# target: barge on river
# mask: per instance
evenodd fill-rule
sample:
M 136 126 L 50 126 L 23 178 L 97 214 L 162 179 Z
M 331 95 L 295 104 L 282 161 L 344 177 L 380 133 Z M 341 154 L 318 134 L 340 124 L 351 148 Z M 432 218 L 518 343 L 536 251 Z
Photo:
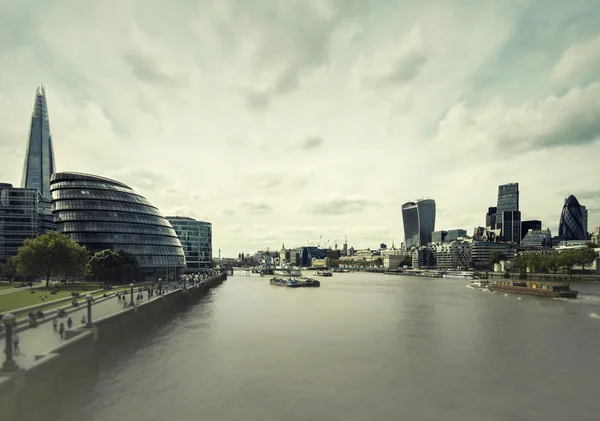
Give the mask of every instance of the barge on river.
M 555 298 L 576 298 L 578 294 L 578 291 L 571 290 L 569 283 L 552 283 L 544 282 L 522 281 L 516 281 L 504 280 L 502 281 L 495 281 L 492 283 L 488 284 L 488 290 L 493 291 L 531 295 Z
M 294 288 L 303 287 L 320 287 L 320 282 L 311 278 L 297 280 L 299 279 L 292 279 L 294 278 L 284 279 L 275 277 L 270 280 L 270 284 L 277 286 L 282 286 Z

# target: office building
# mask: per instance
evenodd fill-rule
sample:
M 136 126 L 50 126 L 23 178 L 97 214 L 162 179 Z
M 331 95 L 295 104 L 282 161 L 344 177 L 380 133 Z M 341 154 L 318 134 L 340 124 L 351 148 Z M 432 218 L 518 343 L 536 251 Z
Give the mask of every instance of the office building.
M 502 213 L 501 240 L 505 242 L 512 243 L 520 244 L 521 238 L 521 213 L 518 211 L 506 211 Z
M 458 240 L 456 241 L 441 243 L 434 243 L 430 244 L 429 248 L 432 252 L 435 265 L 438 269 L 465 270 L 471 266 L 471 243 L 467 241 Z
M 585 222 L 581 206 L 575 196 L 570 195 L 565 201 L 561 214 L 559 225 L 559 237 L 563 238 L 565 241 L 576 240 L 587 240 L 587 233 L 584 226 Z
M 588 218 L 588 211 L 586 206 L 582 205 L 581 204 L 581 208 L 583 219 L 583 225 L 584 231 L 586 234 L 586 240 L 588 236 L 589 237 Z
M 541 231 L 542 229 L 542 222 L 538 220 L 529 220 L 527 221 L 522 221 L 521 224 L 521 238 L 524 238 L 526 234 L 530 231 Z
M 122 250 L 136 257 L 140 266 L 140 273 L 149 279 L 155 279 L 160 276 L 176 274 L 185 267 L 185 255 L 180 241 L 174 229 L 162 213 L 145 198 L 125 184 L 111 179 L 88 174 L 62 172 L 53 174 L 50 182 L 52 198 L 52 210 L 58 231 L 68 234 L 73 240 L 86 247 L 91 254 L 107 249 L 111 249 L 116 252 Z
M 431 239 L 431 243 L 440 243 L 447 242 L 449 243 L 458 240 L 458 239 L 466 236 L 467 234 L 466 230 L 460 229 L 455 229 L 446 231 L 445 230 L 432 232 Z
M 552 240 L 551 233 L 549 229 L 545 230 L 529 230 L 523 238 L 520 244 L 524 247 L 531 248 L 548 248 L 552 246 Z
M 190 217 L 170 216 L 166 216 L 168 220 L 177 234 L 183 248 L 186 260 L 186 266 L 189 271 L 196 271 L 199 269 L 203 269 L 212 267 L 212 227 L 211 223 L 196 220 Z
M 55 229 L 49 200 L 43 197 L 38 189 L 15 188 L 10 184 L 0 182 L 0 263 L 4 263 L 17 254 L 19 249 L 27 238 L 34 238 L 48 231 Z
M 38 189 L 47 200 L 51 200 L 50 187 L 50 179 L 55 170 L 55 165 L 51 133 L 49 123 L 48 110 L 45 91 L 45 87 L 41 86 L 37 88 L 31 121 L 28 141 L 24 165 L 22 183 L 22 188 Z
M 487 270 L 490 266 L 490 259 L 492 251 L 498 251 L 502 252 L 506 260 L 514 260 L 514 250 L 511 244 L 506 243 L 483 241 L 474 241 L 470 244 L 471 250 L 471 257 L 473 268 L 480 270 Z
M 419 247 L 424 246 L 431 242 L 432 238 L 432 234 L 435 230 L 436 208 L 435 200 L 429 199 L 421 199 L 414 201 L 408 202 L 402 205 L 402 212 L 405 240 L 405 246 L 408 251 L 414 247 Z
M 489 207 L 487 212 L 486 215 L 486 223 L 485 227 L 491 230 L 497 229 L 496 228 L 496 220 L 497 208 L 495 207 Z

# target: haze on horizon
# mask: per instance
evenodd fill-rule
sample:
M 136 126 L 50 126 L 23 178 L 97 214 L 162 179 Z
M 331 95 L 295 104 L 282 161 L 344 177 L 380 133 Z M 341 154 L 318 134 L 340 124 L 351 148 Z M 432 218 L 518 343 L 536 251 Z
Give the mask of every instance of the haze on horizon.
M 180 0 L 146 7 L 141 1 L 1 1 L 0 10 L 0 181 L 19 185 L 35 90 L 42 83 L 46 88 L 57 171 L 79 171 L 113 178 L 134 187 L 165 213 L 190 216 L 213 223 L 213 252 L 228 256 L 263 249 L 337 239 L 340 245 L 346 235 L 355 249 L 402 242 L 401 203 L 427 196 L 437 200 L 436 229 L 472 228 L 484 223 L 486 208 L 495 205 L 498 184 L 520 182 L 522 219 L 539 219 L 556 234 L 561 208 L 569 192 L 588 208 L 590 230 L 600 224 L 600 180 L 596 163 L 600 148 L 600 2 L 580 0 L 480 2 L 449 0 L 445 2 L 333 0 Z

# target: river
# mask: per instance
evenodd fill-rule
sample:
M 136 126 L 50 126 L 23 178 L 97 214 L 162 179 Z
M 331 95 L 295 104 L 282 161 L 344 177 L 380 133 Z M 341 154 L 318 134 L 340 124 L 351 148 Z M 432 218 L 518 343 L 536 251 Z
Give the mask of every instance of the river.
M 103 368 L 89 395 L 75 402 L 64 421 L 144 420 L 279 421 L 450 420 L 598 421 L 600 401 L 600 284 L 572 284 L 582 297 L 572 301 L 495 293 L 467 288 L 467 280 L 427 279 L 365 273 L 334 274 L 333 278 L 321 278 L 322 287 L 295 289 L 271 286 L 268 279 L 237 272 L 221 286 L 211 291 L 200 303 L 168 321 L 134 347 L 123 347 Z

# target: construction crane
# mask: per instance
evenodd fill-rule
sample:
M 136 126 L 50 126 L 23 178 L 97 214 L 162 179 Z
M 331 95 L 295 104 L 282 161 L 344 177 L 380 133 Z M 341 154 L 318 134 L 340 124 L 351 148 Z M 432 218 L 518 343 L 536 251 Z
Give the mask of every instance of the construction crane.
M 335 238 L 334 245 L 334 249 L 337 250 L 338 248 L 337 238 L 336 240 Z
M 317 247 L 320 248 L 321 244 L 322 236 L 321 234 L 319 240 Z
M 327 249 L 330 243 L 330 240 L 327 240 L 324 246 L 325 249 Z

